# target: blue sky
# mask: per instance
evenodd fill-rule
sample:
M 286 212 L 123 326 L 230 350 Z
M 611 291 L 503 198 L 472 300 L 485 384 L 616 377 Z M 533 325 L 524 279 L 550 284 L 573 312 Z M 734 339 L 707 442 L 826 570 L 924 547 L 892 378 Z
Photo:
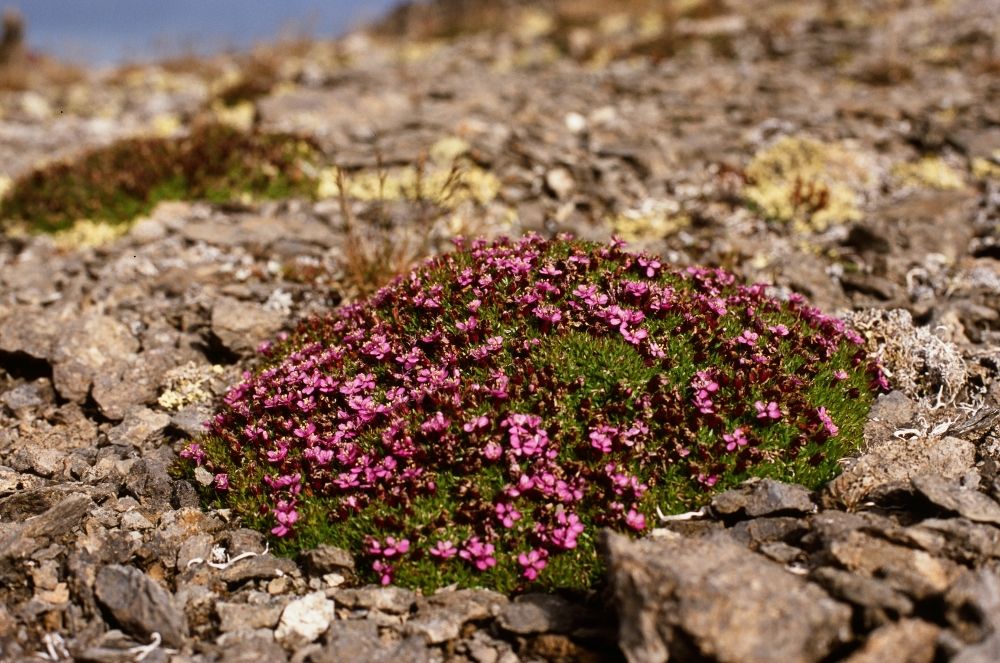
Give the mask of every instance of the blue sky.
M 246 47 L 258 41 L 276 37 L 286 28 L 318 36 L 335 36 L 366 20 L 380 16 L 399 0 L 218 0 L 22 0 L 15 2 L 0 0 L 0 6 L 17 8 L 26 18 L 28 42 L 32 48 L 63 56 L 95 63 L 109 63 L 176 53 L 188 47 L 204 52 L 230 47 Z

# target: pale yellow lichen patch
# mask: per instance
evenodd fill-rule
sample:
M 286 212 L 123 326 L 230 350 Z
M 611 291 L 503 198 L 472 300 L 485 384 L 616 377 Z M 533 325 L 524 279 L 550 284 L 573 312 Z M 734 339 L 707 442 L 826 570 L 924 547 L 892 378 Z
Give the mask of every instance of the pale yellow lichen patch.
M 821 231 L 834 224 L 858 220 L 862 217 L 862 191 L 874 184 L 874 166 L 865 156 L 840 143 L 827 143 L 807 137 L 785 136 L 754 156 L 746 170 L 749 184 L 744 191 L 745 200 L 769 219 L 791 223 L 800 231 Z
M 219 101 L 212 103 L 212 113 L 217 121 L 241 131 L 250 131 L 253 126 L 256 113 L 256 108 L 253 102 L 249 101 L 243 101 L 231 106 L 227 106 Z
M 616 215 L 609 220 L 612 232 L 628 242 L 636 242 L 661 239 L 690 226 L 690 217 L 681 211 L 676 201 L 647 199 L 639 207 L 626 210 Z
M 151 128 L 153 133 L 158 136 L 165 137 L 170 137 L 179 132 L 182 127 L 182 123 L 180 119 L 177 115 L 170 113 L 164 113 L 154 117 L 151 122 Z
M 991 159 L 981 158 L 974 158 L 971 165 L 973 177 L 980 180 L 991 179 L 1000 179 L 1000 151 L 997 151 L 993 154 Z
M 398 59 L 403 62 L 408 63 L 416 63 L 428 59 L 443 49 L 445 45 L 444 41 L 437 40 L 432 41 L 420 41 L 408 42 L 401 46 L 397 52 Z
M 527 9 L 519 14 L 512 33 L 519 39 L 524 42 L 533 41 L 550 34 L 555 28 L 556 23 L 554 18 L 550 13 L 537 9 Z
M 208 365 L 189 362 L 167 372 L 164 377 L 166 388 L 158 399 L 159 405 L 165 409 L 175 411 L 191 404 L 206 403 L 213 398 L 208 386 L 210 381 L 221 376 L 225 369 L 219 365 Z
M 960 172 L 948 165 L 944 160 L 939 157 L 927 156 L 915 162 L 907 162 L 896 164 L 891 171 L 893 176 L 902 186 L 921 188 L 930 188 L 943 190 L 958 189 L 965 187 L 965 183 Z
M 71 227 L 52 234 L 53 241 L 57 247 L 71 249 L 102 246 L 111 242 L 126 234 L 129 228 L 127 224 L 116 224 L 100 223 L 86 219 L 82 219 L 74 223 Z
M 448 136 L 437 141 L 430 149 L 428 153 L 431 160 L 436 164 L 443 167 L 448 167 L 458 159 L 468 153 L 470 146 L 468 142 L 456 136 Z
M 345 175 L 345 193 L 348 198 L 365 201 L 420 200 L 431 202 L 447 208 L 453 208 L 466 201 L 485 204 L 495 199 L 500 190 L 500 182 L 493 174 L 473 165 L 463 164 L 454 168 L 429 164 L 420 169 L 415 166 L 386 169 L 381 173 L 375 170 L 366 170 Z M 336 167 L 321 171 L 317 192 L 319 198 L 335 198 L 341 196 Z

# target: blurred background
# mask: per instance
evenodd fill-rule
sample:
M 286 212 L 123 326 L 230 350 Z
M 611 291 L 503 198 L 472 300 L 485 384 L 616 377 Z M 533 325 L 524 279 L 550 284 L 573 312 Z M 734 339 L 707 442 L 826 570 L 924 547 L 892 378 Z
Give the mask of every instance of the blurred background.
M 399 0 L 169 0 L 162 2 L 148 0 L 22 0 L 2 3 L 4 10 L 20 12 L 28 26 L 27 46 L 31 49 L 74 61 L 97 65 L 111 65 L 190 53 L 208 54 L 228 49 L 244 49 L 255 43 L 285 36 L 334 37 L 380 16 Z

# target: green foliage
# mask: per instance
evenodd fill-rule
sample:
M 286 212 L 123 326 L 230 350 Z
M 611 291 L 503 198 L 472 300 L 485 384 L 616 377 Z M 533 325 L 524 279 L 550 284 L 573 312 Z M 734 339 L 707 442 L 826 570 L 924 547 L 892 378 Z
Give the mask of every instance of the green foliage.
M 118 141 L 108 146 L 94 149 L 74 160 L 57 162 L 38 169 L 17 180 L 0 204 L 0 219 L 25 221 L 33 230 L 45 232 L 65 230 L 81 219 L 117 224 L 125 223 L 151 210 L 156 203 L 165 200 L 207 200 L 213 202 L 233 201 L 244 195 L 265 198 L 314 195 L 316 184 L 303 164 L 318 160 L 318 150 L 310 141 L 290 134 L 245 133 L 224 125 L 214 124 L 197 128 L 183 138 L 136 137 Z

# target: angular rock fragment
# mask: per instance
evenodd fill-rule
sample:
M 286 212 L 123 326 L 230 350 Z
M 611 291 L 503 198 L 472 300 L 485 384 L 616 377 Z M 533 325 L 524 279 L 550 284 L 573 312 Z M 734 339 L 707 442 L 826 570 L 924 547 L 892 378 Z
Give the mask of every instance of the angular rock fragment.
M 339 604 L 349 608 L 362 609 L 373 609 L 392 614 L 401 614 L 408 613 L 416 602 L 416 594 L 412 591 L 401 587 L 391 586 L 384 587 L 374 586 L 366 586 L 364 587 L 339 590 L 333 595 Z
M 280 621 L 275 632 L 275 638 L 287 647 L 294 647 L 313 642 L 328 628 L 330 623 L 335 618 L 335 608 L 334 601 L 327 599 L 323 592 L 314 592 L 301 598 L 292 601 L 286 606 L 281 614 Z
M 97 574 L 95 584 L 95 595 L 100 604 L 106 608 L 117 623 L 128 633 L 145 638 L 157 632 L 168 647 L 180 647 L 187 632 L 187 624 L 183 612 L 175 605 L 173 597 L 154 580 L 136 568 L 119 565 L 110 565 L 102 568 Z
M 844 538 L 831 543 L 829 550 L 834 559 L 846 569 L 868 576 L 882 579 L 890 586 L 917 600 L 923 600 L 944 593 L 960 573 L 960 567 L 945 559 L 936 559 L 924 551 L 898 545 L 860 531 L 852 531 Z
M 973 488 L 966 487 L 955 481 L 951 481 L 934 474 L 927 474 L 914 477 L 911 481 L 913 486 L 927 499 L 943 509 L 954 512 L 974 522 L 988 523 L 1000 526 L 1000 505 L 995 500 Z
M 322 544 L 301 554 L 301 560 L 305 570 L 311 574 L 319 576 L 334 572 L 351 573 L 355 572 L 355 561 L 353 556 L 349 551 L 326 544 Z
M 89 393 L 95 378 L 99 373 L 117 370 L 126 365 L 139 348 L 139 342 L 124 324 L 108 316 L 96 314 L 88 314 L 71 324 L 64 330 L 53 352 L 53 381 L 56 389 L 62 397 L 77 403 L 83 403 Z
M 558 596 L 536 593 L 519 596 L 501 610 L 497 618 L 498 623 L 504 630 L 521 635 L 550 632 L 555 633 L 570 633 L 584 616 L 583 609 Z
M 619 610 L 619 646 L 630 661 L 656 662 L 706 658 L 726 663 L 814 663 L 825 658 L 836 645 L 850 637 L 850 608 L 832 599 L 818 586 L 787 572 L 779 565 L 741 546 L 723 533 L 695 539 L 678 537 L 634 542 L 619 534 L 605 532 L 605 550 L 609 576 Z
M 852 509 L 866 499 L 874 499 L 897 490 L 912 490 L 911 481 L 913 477 L 932 473 L 948 479 L 956 479 L 967 473 L 975 464 L 976 450 L 973 443 L 954 437 L 924 437 L 913 439 L 895 439 L 858 459 L 855 463 L 827 485 L 824 496 L 824 503 L 832 505 L 842 504 Z
M 429 597 L 419 606 L 417 615 L 406 622 L 404 634 L 422 636 L 428 644 L 437 644 L 457 638 L 466 623 L 494 617 L 509 601 L 505 596 L 488 590 L 474 590 L 470 589 L 451 592 L 443 592 Z
M 931 663 L 935 660 L 937 640 L 941 632 L 941 628 L 933 624 L 918 619 L 906 619 L 896 623 L 884 625 L 870 634 L 861 650 L 845 659 L 845 663 L 884 663 L 888 661 L 895 663 Z
M 737 515 L 741 513 L 750 518 L 754 518 L 784 513 L 808 514 L 816 510 L 816 506 L 811 498 L 810 490 L 798 485 L 785 483 L 769 479 L 763 479 L 758 481 L 748 481 L 741 486 L 715 496 L 710 503 L 712 511 L 721 516 Z
M 227 297 L 219 297 L 212 308 L 211 321 L 212 332 L 227 349 L 238 354 L 246 355 L 253 353 L 259 344 L 274 337 L 281 328 L 285 317 L 281 313 L 267 309 L 259 303 L 242 301 Z
M 297 567 L 293 561 L 288 559 L 275 557 L 269 554 L 264 554 L 242 559 L 235 562 L 220 572 L 219 578 L 227 583 L 237 583 L 252 579 L 268 579 L 280 577 L 298 571 Z

